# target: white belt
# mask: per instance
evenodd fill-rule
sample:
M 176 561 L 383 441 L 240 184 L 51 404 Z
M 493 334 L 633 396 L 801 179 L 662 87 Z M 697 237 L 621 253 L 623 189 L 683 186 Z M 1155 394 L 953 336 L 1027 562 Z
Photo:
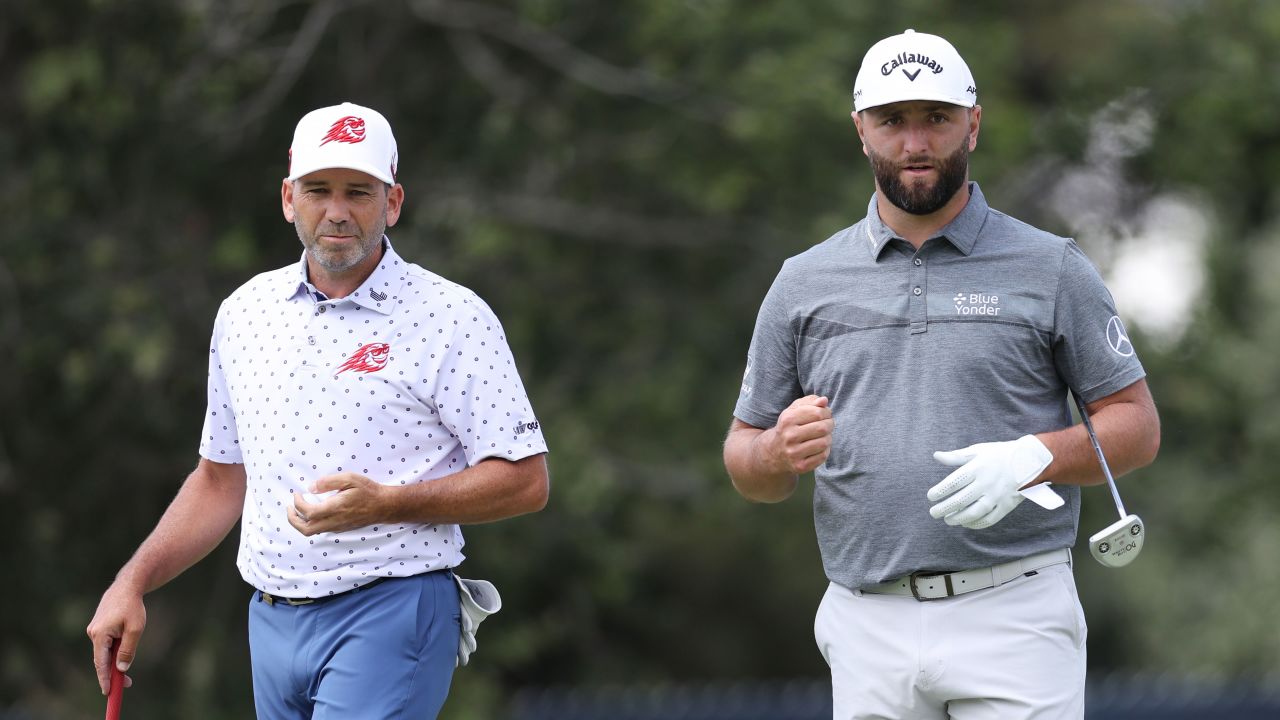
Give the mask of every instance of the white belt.
M 948 573 L 914 573 L 862 589 L 863 593 L 911 596 L 920 601 L 938 600 L 970 592 L 996 587 L 1049 566 L 1072 562 L 1070 549 L 1064 548 L 1045 552 L 989 567 Z

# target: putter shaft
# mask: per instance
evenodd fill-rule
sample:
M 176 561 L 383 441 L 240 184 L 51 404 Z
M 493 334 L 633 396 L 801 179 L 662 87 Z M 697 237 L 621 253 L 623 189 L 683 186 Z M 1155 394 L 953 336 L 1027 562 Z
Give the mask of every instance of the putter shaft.
M 1086 408 L 1082 400 L 1073 391 L 1072 395 L 1088 434 L 1092 445 L 1098 458 L 1108 484 L 1120 517 L 1125 518 L 1127 514 L 1108 464 L 1099 443 Z

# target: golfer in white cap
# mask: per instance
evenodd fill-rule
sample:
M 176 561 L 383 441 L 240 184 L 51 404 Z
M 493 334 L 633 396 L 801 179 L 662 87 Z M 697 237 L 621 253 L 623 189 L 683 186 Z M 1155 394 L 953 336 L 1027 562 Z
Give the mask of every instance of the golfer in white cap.
M 800 474 L 815 471 L 814 516 L 824 568 L 830 582 L 814 623 L 817 643 L 831 670 L 835 718 L 960 719 L 1077 718 L 1083 717 L 1087 633 L 1071 570 L 1082 486 L 1104 481 L 1084 427 L 1072 425 L 1068 392 L 1084 399 L 1113 470 L 1123 472 L 1151 463 L 1159 446 L 1159 423 L 1144 373 L 1098 272 L 1073 241 L 1036 229 L 990 208 L 977 183 L 968 179 L 968 154 L 976 148 L 982 116 L 972 73 L 951 44 L 937 36 L 909 31 L 878 42 L 866 53 L 854 87 L 854 124 L 876 180 L 865 218 L 783 264 L 760 309 L 723 458 L 736 489 L 750 501 L 779 502 L 793 494 Z
M 475 625 L 501 605 L 492 584 L 458 579 L 452 570 L 463 561 L 461 524 L 491 521 L 542 509 L 548 497 L 546 446 L 497 318 L 476 294 L 398 256 L 384 232 L 399 219 L 405 195 L 397 181 L 398 149 L 387 119 L 372 109 L 345 103 L 308 112 L 295 127 L 281 209 L 305 247 L 299 262 L 255 277 L 225 299 L 216 317 L 210 350 L 208 398 L 199 462 L 151 534 L 105 593 L 89 628 L 101 690 L 108 692 L 110 646 L 118 641 L 120 671 L 134 662 L 146 619 L 143 598 L 210 552 L 240 522 L 239 572 L 250 586 L 249 635 L 256 714 L 269 719 L 434 718 L 445 700 L 454 668 L 476 650 Z

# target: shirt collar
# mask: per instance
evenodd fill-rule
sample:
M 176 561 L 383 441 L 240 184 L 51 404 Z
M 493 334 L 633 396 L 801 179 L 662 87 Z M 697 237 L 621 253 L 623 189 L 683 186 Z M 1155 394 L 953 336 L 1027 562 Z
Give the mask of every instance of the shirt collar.
M 970 193 L 969 201 L 958 215 L 949 223 L 938 231 L 934 237 L 943 237 L 966 256 L 971 253 L 976 243 L 978 235 L 987 218 L 989 207 L 977 182 L 970 182 L 968 186 Z M 892 240 L 899 237 L 881 220 L 878 211 L 878 196 L 873 193 L 868 208 L 867 216 L 863 224 L 863 235 L 873 260 L 878 259 L 885 246 Z
M 403 271 L 405 263 L 394 250 L 389 239 L 384 234 L 383 241 L 383 256 L 368 278 L 354 291 L 343 299 L 362 307 L 387 315 L 391 313 L 397 296 L 405 279 Z M 284 293 L 286 301 L 292 301 L 301 297 L 312 297 L 318 300 L 323 297 L 308 278 L 305 249 L 293 275 L 295 281 L 288 284 Z

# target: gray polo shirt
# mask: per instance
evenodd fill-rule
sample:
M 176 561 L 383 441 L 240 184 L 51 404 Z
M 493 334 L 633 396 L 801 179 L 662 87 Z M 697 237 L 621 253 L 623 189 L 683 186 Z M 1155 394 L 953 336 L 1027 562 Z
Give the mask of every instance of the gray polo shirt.
M 849 588 L 864 587 L 911 572 L 971 569 L 1075 544 L 1081 490 L 1076 486 L 1054 486 L 1067 503 L 1053 512 L 1026 501 L 990 529 L 976 530 L 949 526 L 929 515 L 928 489 L 954 470 L 933 460 L 932 452 L 1060 429 L 1071 424 L 1068 388 L 1090 403 L 1125 388 L 1145 376 L 1099 273 L 1072 240 L 1054 236 L 989 208 L 976 182 L 970 184 L 971 198 L 961 214 L 917 251 L 881 222 L 873 195 L 866 218 L 785 263 L 761 305 L 735 416 L 751 426 L 770 429 L 793 400 L 812 393 L 829 397 L 835 422 L 832 454 L 816 472 L 814 507 L 817 536 L 827 577 Z

